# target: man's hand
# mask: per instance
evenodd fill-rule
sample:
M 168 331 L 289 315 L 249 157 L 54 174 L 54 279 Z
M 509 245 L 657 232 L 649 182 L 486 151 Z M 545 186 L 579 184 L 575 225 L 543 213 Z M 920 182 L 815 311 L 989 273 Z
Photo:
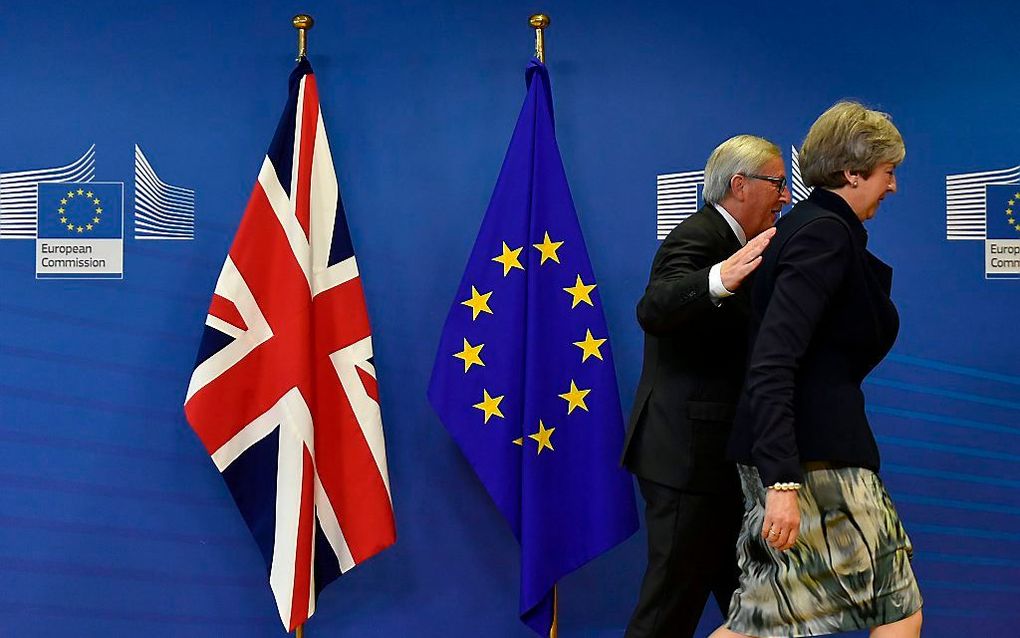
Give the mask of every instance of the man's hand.
M 799 533 L 800 517 L 798 505 L 798 490 L 780 490 L 768 489 L 766 492 L 765 515 L 761 534 L 768 544 L 777 550 L 782 551 L 790 549 L 794 544 Z
M 761 255 L 776 232 L 775 226 L 758 235 L 722 263 L 720 271 L 720 277 L 723 285 L 729 292 L 735 292 L 747 276 L 759 266 L 762 260 Z

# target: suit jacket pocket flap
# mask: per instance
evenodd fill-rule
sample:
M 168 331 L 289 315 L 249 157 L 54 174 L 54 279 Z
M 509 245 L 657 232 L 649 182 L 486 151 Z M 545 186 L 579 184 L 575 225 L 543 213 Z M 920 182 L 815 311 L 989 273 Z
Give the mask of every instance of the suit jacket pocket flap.
M 713 421 L 729 422 L 733 420 L 735 412 L 735 406 L 731 404 L 725 403 L 696 401 L 688 401 L 688 418 L 692 420 Z

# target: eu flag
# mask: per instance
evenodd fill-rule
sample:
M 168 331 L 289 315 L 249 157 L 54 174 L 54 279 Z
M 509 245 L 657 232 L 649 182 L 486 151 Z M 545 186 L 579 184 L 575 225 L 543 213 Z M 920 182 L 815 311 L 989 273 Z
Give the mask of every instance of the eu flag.
M 443 330 L 429 388 L 429 400 L 513 530 L 521 546 L 520 618 L 540 635 L 556 635 L 555 586 L 559 579 L 632 535 L 638 527 L 631 477 L 617 465 L 623 434 L 622 412 L 599 289 L 590 263 L 556 143 L 548 70 L 534 59 L 526 69 L 527 94 L 482 225 Z
M 41 238 L 62 239 L 119 239 L 123 237 L 122 228 L 123 184 L 107 182 L 66 182 L 62 183 L 39 183 L 38 188 L 38 217 L 37 236 Z

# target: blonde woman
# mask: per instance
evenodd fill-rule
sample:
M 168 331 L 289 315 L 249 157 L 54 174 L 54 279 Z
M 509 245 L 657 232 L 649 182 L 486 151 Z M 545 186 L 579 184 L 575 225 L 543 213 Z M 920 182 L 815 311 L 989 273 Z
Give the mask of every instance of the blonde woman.
M 861 382 L 890 350 L 899 329 L 898 315 L 890 297 L 892 269 L 868 251 L 864 223 L 875 215 L 883 199 L 897 191 L 895 168 L 906 157 L 902 137 L 887 115 L 853 102 L 839 102 L 820 116 L 808 132 L 800 153 L 801 175 L 814 192 L 777 223 L 777 231 L 763 257 L 752 292 L 751 333 L 753 342 L 747 376 L 730 443 L 730 454 L 738 463 L 746 507 L 737 549 L 740 578 L 726 622 L 711 638 L 750 636 L 758 638 L 813 636 L 870 628 L 874 638 L 914 638 L 920 635 L 922 600 L 910 564 L 911 544 L 878 474 L 879 452 L 865 414 Z

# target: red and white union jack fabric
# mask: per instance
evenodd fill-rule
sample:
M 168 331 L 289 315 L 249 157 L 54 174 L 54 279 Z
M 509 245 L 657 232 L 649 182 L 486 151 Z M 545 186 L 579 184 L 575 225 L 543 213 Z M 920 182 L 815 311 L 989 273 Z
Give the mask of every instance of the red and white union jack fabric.
M 336 577 L 395 542 L 395 530 L 369 322 L 362 288 L 320 110 L 315 79 L 308 61 L 301 61 L 291 76 L 289 100 L 216 285 L 197 362 L 187 393 L 185 414 L 225 479 L 266 560 L 270 583 L 284 625 L 290 632 L 313 615 L 317 593 Z

